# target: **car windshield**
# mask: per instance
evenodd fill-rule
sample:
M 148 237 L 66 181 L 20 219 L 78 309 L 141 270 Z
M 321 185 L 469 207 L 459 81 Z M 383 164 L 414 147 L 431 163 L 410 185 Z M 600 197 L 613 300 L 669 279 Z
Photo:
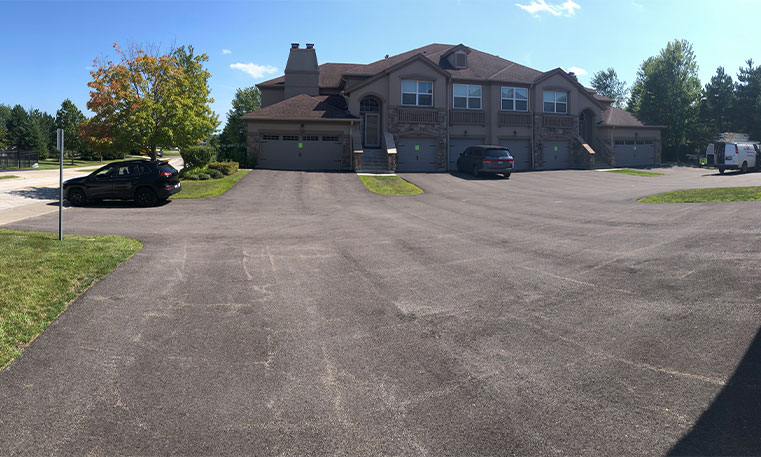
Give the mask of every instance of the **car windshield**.
M 506 157 L 510 156 L 510 155 L 508 150 L 500 149 L 490 149 L 485 151 L 485 156 L 490 157 Z

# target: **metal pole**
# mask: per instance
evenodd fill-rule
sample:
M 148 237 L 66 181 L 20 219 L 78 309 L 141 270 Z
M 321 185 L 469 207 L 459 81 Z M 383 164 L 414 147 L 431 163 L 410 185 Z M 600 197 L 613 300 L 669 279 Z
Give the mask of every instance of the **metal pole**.
M 62 221 L 63 199 L 63 168 L 64 146 L 64 133 L 63 129 L 58 128 L 57 131 L 57 145 L 59 152 L 60 167 L 59 174 L 59 238 L 58 236 L 59 241 L 62 240 Z

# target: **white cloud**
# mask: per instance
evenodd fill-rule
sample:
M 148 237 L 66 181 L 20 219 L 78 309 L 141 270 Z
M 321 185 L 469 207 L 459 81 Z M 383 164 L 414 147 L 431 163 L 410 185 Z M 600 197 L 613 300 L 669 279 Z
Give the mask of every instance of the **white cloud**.
M 279 70 L 275 67 L 270 65 L 257 65 L 253 63 L 235 63 L 230 65 L 230 68 L 239 70 L 244 72 L 252 76 L 253 78 L 258 79 L 270 74 L 276 73 Z
M 231 50 L 227 49 L 222 49 L 222 54 L 231 54 L 232 52 Z
M 581 6 L 572 0 L 567 0 L 563 3 L 549 3 L 545 0 L 531 0 L 530 4 L 525 5 L 517 3 L 515 5 L 538 18 L 540 12 L 547 12 L 554 16 L 574 16 L 576 9 L 581 9 Z
M 633 7 L 634 7 L 637 9 L 643 9 L 644 7 L 644 5 L 636 1 L 632 1 L 631 3 Z
M 574 73 L 578 76 L 585 75 L 589 74 L 588 73 L 585 69 L 578 67 L 572 66 L 569 71 Z

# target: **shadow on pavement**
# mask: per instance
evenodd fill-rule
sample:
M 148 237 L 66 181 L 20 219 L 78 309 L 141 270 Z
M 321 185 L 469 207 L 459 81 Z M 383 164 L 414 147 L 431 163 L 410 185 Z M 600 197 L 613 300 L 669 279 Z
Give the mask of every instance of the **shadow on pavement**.
M 57 200 L 59 197 L 59 189 L 56 187 L 30 187 L 32 188 L 19 189 L 10 191 L 9 194 L 22 197 L 31 199 L 46 200 Z
M 464 173 L 458 172 L 450 172 L 450 175 L 465 180 L 473 180 L 478 181 L 482 180 L 486 181 L 491 180 L 502 180 L 504 179 L 502 175 L 490 174 L 482 174 L 476 177 L 471 174 Z
M 701 416 L 689 432 L 682 437 L 669 452 L 669 456 L 704 456 L 761 455 L 761 330 L 759 330 L 745 355 L 739 364 L 735 372 L 724 388 L 716 397 L 713 402 Z
M 143 207 L 136 205 L 134 201 L 114 200 L 100 200 L 102 201 L 90 202 L 80 208 L 112 209 L 143 209 Z M 159 201 L 153 208 L 160 207 L 170 204 L 173 200 L 167 200 L 163 201 Z M 57 206 L 59 202 L 52 202 L 48 204 L 52 206 Z M 66 200 L 63 206 L 72 207 Z

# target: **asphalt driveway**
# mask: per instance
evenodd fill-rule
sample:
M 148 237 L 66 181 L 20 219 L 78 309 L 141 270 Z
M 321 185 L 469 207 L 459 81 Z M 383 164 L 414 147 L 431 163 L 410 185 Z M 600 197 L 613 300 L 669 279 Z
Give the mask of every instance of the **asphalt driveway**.
M 427 193 L 410 198 L 370 195 L 355 175 L 255 170 L 224 196 L 207 200 L 178 200 L 157 208 L 138 209 L 121 204 L 73 209 L 65 213 L 68 232 L 128 235 L 146 243 L 143 250 L 85 293 L 0 375 L 0 453 L 13 455 L 218 454 L 255 455 L 524 455 L 761 454 L 761 349 L 757 332 L 761 323 L 761 202 L 664 205 L 636 204 L 635 198 L 675 188 L 761 184 L 761 173 L 723 176 L 699 169 L 671 169 L 669 177 L 647 178 L 592 171 L 568 171 L 516 174 L 509 180 L 421 174 L 407 176 Z M 14 228 L 56 231 L 57 215 L 50 214 L 15 224 Z

